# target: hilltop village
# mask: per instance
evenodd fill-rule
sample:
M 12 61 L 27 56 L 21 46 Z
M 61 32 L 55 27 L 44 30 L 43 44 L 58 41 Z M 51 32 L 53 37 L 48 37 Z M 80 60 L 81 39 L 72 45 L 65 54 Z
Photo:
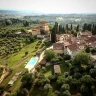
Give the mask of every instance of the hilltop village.
M 70 24 L 66 24 L 66 26 L 60 25 L 56 21 L 54 25 L 49 25 L 51 24 L 46 21 L 41 21 L 38 25 L 30 27 L 32 26 L 26 21 L 26 22 L 22 23 L 29 26 L 25 31 L 25 26 L 19 30 L 14 32 L 12 30 L 11 34 L 8 30 L 7 34 L 1 33 L 0 33 L 3 39 L 0 39 L 0 45 L 2 45 L 0 53 L 0 58 L 1 62 L 0 69 L 1 74 L 0 75 L 0 86 L 1 96 L 54 96 L 95 96 L 96 94 L 96 25 L 88 24 L 84 24 L 82 28 L 78 25 Z M 11 24 L 11 25 L 8 26 L 12 26 L 12 21 L 8 20 L 6 21 Z M 1 30 L 6 30 L 2 28 L 1 28 Z

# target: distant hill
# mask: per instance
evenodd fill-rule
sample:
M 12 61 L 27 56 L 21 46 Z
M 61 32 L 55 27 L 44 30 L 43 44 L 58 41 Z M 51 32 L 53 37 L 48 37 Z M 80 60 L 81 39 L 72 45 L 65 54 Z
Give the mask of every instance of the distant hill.
M 8 14 L 12 15 L 12 14 L 16 15 L 14 14 L 25 15 L 40 15 L 42 13 L 35 11 L 34 11 L 30 10 L 32 11 L 26 10 L 27 11 L 23 10 L 0 10 L 0 14 Z

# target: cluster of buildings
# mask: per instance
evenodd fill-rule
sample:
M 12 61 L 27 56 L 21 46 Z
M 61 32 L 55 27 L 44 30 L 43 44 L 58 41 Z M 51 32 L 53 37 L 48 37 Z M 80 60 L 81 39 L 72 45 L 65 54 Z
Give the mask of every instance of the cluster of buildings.
M 77 35 L 77 37 L 75 37 L 69 34 L 62 34 L 56 35 L 57 42 L 53 44 L 53 51 L 54 49 L 55 53 L 60 54 L 67 54 L 71 56 L 72 57 L 77 53 L 87 48 L 88 47 L 92 48 L 96 48 L 96 36 L 94 35 L 92 35 L 92 33 L 88 31 L 84 31 L 86 32 L 79 32 Z
M 55 53 L 59 55 L 62 54 L 67 54 L 71 56 L 71 57 L 75 57 L 73 56 L 75 55 L 81 51 L 85 50 L 87 47 L 94 48 L 96 48 L 96 35 L 92 35 L 92 32 L 87 31 L 85 32 L 79 32 L 77 35 L 77 37 L 75 37 L 69 34 L 57 34 L 56 36 L 57 42 L 53 44 L 53 49 Z M 57 73 L 61 73 L 60 66 L 61 65 L 54 65 L 54 75 L 59 74 Z M 94 64 L 94 68 L 96 68 L 96 55 L 91 55 L 91 59 L 90 59 L 92 64 Z
M 48 22 L 44 21 L 43 21 L 41 22 L 40 22 L 39 26 L 37 26 L 29 30 L 28 29 L 28 33 L 31 33 L 33 37 L 34 36 L 40 37 L 42 34 L 42 36 L 50 34 L 49 33 L 49 27 Z
M 28 32 L 23 32 L 19 31 L 21 32 L 16 32 L 15 34 L 11 34 L 11 36 L 36 36 L 38 38 L 43 38 L 50 33 L 50 30 L 48 22 L 45 21 L 41 21 L 39 25 L 32 28 L 32 29 L 26 31 Z

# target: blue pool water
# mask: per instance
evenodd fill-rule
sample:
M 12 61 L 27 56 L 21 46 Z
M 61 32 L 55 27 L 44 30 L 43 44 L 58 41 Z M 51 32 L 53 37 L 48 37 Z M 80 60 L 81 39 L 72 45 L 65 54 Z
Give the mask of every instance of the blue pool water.
M 33 57 L 35 58 L 31 58 L 29 62 L 28 61 L 27 66 L 31 66 L 30 65 L 34 66 L 36 63 L 38 59 L 38 57 Z

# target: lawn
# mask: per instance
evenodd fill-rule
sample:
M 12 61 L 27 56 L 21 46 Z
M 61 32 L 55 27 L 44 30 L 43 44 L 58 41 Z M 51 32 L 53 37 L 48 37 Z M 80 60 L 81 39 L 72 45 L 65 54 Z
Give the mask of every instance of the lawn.
M 13 70 L 11 74 L 8 76 L 7 75 L 7 79 L 6 77 L 3 82 L 2 81 L 1 86 L 7 86 L 8 83 L 15 74 L 19 69 L 25 70 L 24 66 L 25 68 L 25 62 L 28 62 L 30 59 L 31 58 L 37 53 L 35 52 L 42 49 L 38 48 L 36 51 L 35 47 L 38 42 L 38 40 L 36 40 L 36 41 L 28 45 L 23 48 L 18 52 L 13 54 L 7 59 L 8 67 L 9 68 L 11 68 Z M 15 84 L 9 89 L 13 92 L 16 91 L 19 87 L 21 83 L 20 80 L 20 79 L 15 82 L 17 83 L 13 83 Z M 4 63 L 5 58 L 2 59 L 1 57 L 0 60 L 1 62 L 2 60 L 1 64 L 5 64 Z M 25 54 L 26 51 L 28 51 L 28 55 L 25 57 L 24 58 Z M 16 88 L 14 87 L 19 86 Z M 41 46 L 40 44 L 39 47 Z
M 53 67 L 54 66 L 47 66 L 46 69 L 46 73 L 44 73 L 44 74 L 46 78 L 52 75 L 53 69 L 52 71 Z
M 68 69 L 67 64 L 63 59 L 62 62 L 60 66 L 62 75 L 65 71 L 66 72 L 69 71 L 69 67 Z
M 12 90 L 12 93 L 15 92 L 20 88 L 21 84 L 23 83 L 21 82 L 21 78 L 19 77 L 16 82 L 14 83 L 14 86 L 10 87 L 9 91 L 11 91 Z M 18 86 L 17 86 L 18 85 Z M 15 86 L 15 87 L 14 87 Z
M 25 52 L 28 51 L 27 59 L 29 56 L 29 58 L 35 54 L 35 50 L 34 52 L 35 48 L 35 47 L 38 41 L 37 41 L 33 43 L 28 45 L 22 49 L 20 50 L 22 51 L 18 51 L 20 52 L 13 54 L 8 60 L 8 64 L 9 62 L 8 66 L 11 67 L 15 65 L 16 63 L 21 61 L 25 59 L 24 56 L 25 56 Z

